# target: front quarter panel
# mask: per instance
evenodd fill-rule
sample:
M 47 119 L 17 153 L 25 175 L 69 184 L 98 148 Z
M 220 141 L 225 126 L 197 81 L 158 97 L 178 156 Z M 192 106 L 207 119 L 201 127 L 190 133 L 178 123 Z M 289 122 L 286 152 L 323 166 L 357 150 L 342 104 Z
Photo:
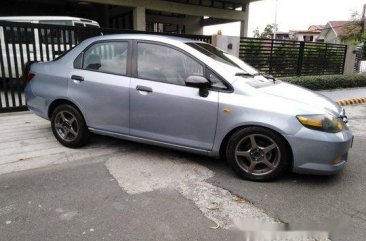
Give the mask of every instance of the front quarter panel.
M 235 92 L 233 93 L 226 93 L 222 92 L 219 96 L 220 104 L 219 102 L 218 122 L 216 138 L 213 152 L 217 155 L 220 149 L 220 146 L 223 140 L 228 133 L 238 127 L 247 126 L 262 126 L 274 130 L 283 135 L 291 135 L 300 130 L 302 126 L 298 121 L 292 111 L 285 113 L 282 106 L 274 100 L 268 100 L 251 95 L 246 95 Z

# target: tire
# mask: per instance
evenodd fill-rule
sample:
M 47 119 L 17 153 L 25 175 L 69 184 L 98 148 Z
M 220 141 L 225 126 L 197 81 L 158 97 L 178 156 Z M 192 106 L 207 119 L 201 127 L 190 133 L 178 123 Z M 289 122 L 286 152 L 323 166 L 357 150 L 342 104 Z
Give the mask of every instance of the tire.
M 81 113 L 71 105 L 64 104 L 54 108 L 56 109 L 52 112 L 51 123 L 52 130 L 55 137 L 61 144 L 67 147 L 73 148 L 77 148 L 85 145 L 88 139 L 89 133 L 85 122 L 83 117 Z
M 245 179 L 256 181 L 267 181 L 275 179 L 281 176 L 288 171 L 291 161 L 291 150 L 283 138 L 276 133 L 268 129 L 259 127 L 248 127 L 239 130 L 232 135 L 228 142 L 226 151 L 226 155 L 228 162 L 235 172 Z

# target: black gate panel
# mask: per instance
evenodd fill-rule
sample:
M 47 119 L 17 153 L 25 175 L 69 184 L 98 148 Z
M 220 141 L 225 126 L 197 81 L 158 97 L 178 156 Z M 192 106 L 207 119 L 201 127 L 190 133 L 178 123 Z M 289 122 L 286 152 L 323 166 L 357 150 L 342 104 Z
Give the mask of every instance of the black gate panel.
M 4 21 L 0 21 L 0 112 L 6 112 L 23 110 L 27 109 L 25 104 L 24 91 L 26 82 L 26 78 L 24 69 L 27 63 L 33 61 L 49 61 L 54 59 L 66 51 L 88 38 L 101 35 L 125 33 L 148 33 L 139 31 L 116 29 L 110 29 L 91 27 L 68 26 L 41 24 L 21 23 Z M 160 33 L 150 33 L 154 34 L 180 36 L 211 43 L 211 36 L 195 35 L 184 35 Z
M 274 76 L 285 76 L 318 75 L 343 74 L 345 58 L 347 49 L 346 45 L 320 43 L 312 42 L 306 42 L 286 40 L 263 39 L 253 38 L 241 38 L 240 42 L 239 57 L 244 61 L 261 71 L 268 73 Z

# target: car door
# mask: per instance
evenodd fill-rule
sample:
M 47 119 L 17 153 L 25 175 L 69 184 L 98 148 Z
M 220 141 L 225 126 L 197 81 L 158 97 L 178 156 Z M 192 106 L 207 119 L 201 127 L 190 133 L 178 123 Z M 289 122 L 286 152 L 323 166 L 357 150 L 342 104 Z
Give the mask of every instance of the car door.
M 86 49 L 74 62 L 74 70 L 70 73 L 69 88 L 68 93 L 71 99 L 75 101 L 81 109 L 85 117 L 89 127 L 101 130 L 115 132 L 125 134 L 129 134 L 129 95 L 130 77 L 128 77 L 128 71 L 129 41 L 104 41 L 95 43 Z
M 182 51 L 171 46 L 163 45 L 151 42 L 137 42 L 135 46 L 136 66 L 134 72 L 135 78 L 131 78 L 130 95 L 130 135 L 138 137 L 193 148 L 208 150 L 212 149 L 216 128 L 218 105 L 218 91 L 211 91 L 207 97 L 200 97 L 198 88 L 185 86 L 185 79 L 191 75 L 197 75 L 204 76 L 204 65 Z

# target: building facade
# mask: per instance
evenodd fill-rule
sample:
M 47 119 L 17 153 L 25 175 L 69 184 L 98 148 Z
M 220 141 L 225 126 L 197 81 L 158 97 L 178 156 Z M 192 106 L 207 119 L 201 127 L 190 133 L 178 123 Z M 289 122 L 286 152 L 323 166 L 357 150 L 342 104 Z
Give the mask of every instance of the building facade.
M 323 25 L 312 25 L 306 30 L 294 30 L 290 31 L 290 37 L 292 40 L 310 42 L 317 42 L 319 38 L 321 31 L 326 27 Z
M 339 44 L 343 44 L 343 42 L 340 37 L 343 33 L 343 31 L 344 27 L 352 23 L 351 21 L 329 21 L 321 33 L 319 39 L 323 42 L 328 43 Z
M 3 2 L 0 11 L 0 16 L 69 16 L 82 17 L 98 21 L 101 27 L 139 30 L 141 31 L 164 32 L 194 34 L 202 34 L 204 26 L 234 22 L 241 22 L 241 36 L 247 36 L 249 7 L 249 3 L 257 0 L 14 0 Z

